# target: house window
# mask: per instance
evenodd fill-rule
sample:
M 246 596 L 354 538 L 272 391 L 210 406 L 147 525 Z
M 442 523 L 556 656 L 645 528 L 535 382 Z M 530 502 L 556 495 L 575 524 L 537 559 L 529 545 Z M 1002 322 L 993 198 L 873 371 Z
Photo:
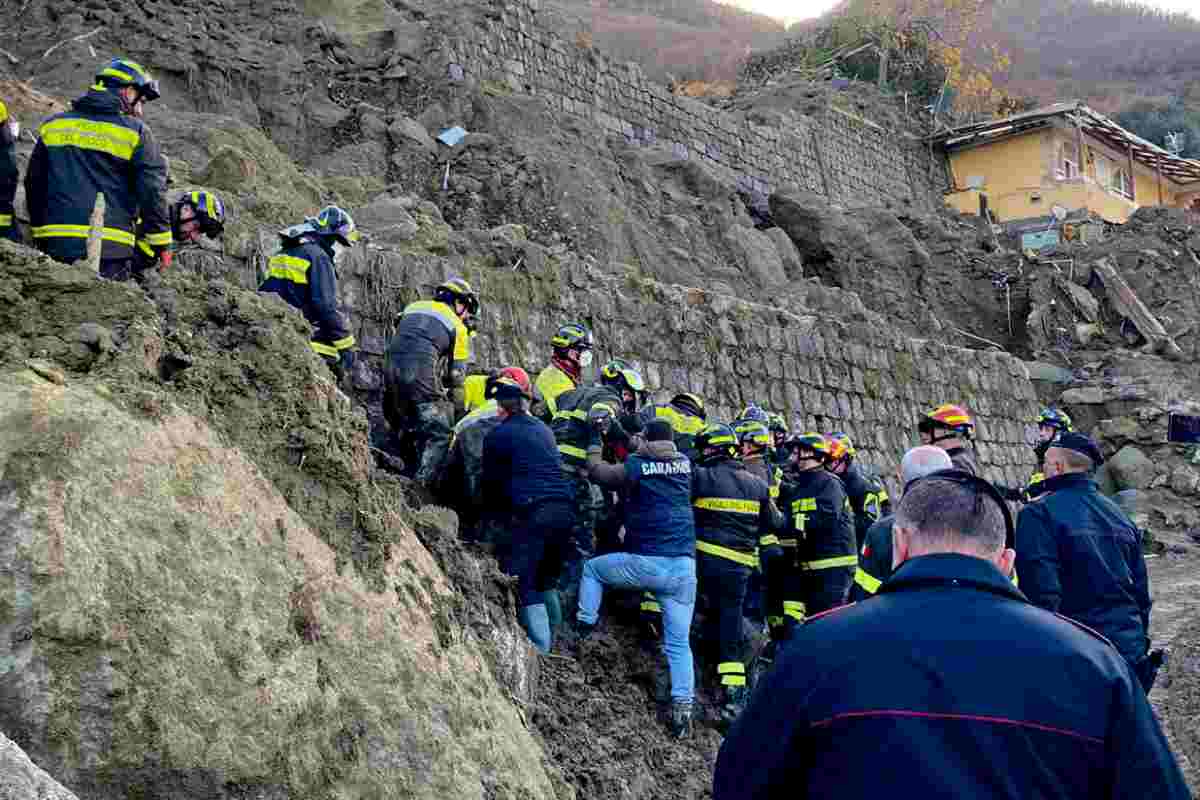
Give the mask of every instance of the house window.
M 1130 175 L 1126 169 L 1118 169 L 1115 174 L 1111 188 L 1118 193 L 1130 199 L 1133 199 L 1133 185 Z
M 1080 177 L 1080 164 L 1077 144 L 1073 142 L 1059 142 L 1056 175 L 1059 179 L 1068 180 Z
M 1099 185 L 1107 189 L 1113 188 L 1113 176 L 1112 162 L 1107 158 L 1103 156 L 1095 156 L 1096 181 Z

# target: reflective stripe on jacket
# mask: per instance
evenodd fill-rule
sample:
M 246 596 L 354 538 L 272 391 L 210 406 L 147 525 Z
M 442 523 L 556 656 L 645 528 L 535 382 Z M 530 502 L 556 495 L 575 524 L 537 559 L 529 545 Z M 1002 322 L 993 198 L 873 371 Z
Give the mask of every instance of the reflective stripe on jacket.
M 303 240 L 272 256 L 268 262 L 267 277 L 259 287 L 259 291 L 278 294 L 288 303 L 299 310 L 314 328 L 310 346 L 319 355 L 335 359 L 339 357 L 340 352 L 354 346 L 356 342 L 344 319 L 337 309 L 337 282 L 332 258 L 316 242 Z
M 765 546 L 774 543 L 775 537 L 772 528 L 772 509 L 767 483 L 746 469 L 731 457 L 709 465 L 697 465 L 694 470 L 692 503 L 696 528 L 697 550 L 748 566 L 758 566 L 757 550 L 761 542 Z
M 582 386 L 559 395 L 556 402 L 557 409 L 551 424 L 564 465 L 574 468 L 582 467 L 586 464 L 588 447 L 591 439 L 592 427 L 587 417 L 591 411 L 599 407 L 608 411 L 614 419 L 621 413 L 622 407 L 621 399 L 614 389 L 601 385 Z
M 98 193 L 105 195 L 102 259 L 127 259 L 134 253 L 136 220 L 142 219 L 148 242 L 160 248 L 171 244 L 171 231 L 165 197 L 167 166 L 149 129 L 141 120 L 122 113 L 120 99 L 111 92 L 95 89 L 73 103 L 73 110 L 53 116 L 43 124 L 26 175 L 26 192 L 33 237 L 37 246 L 58 259 L 70 261 L 84 258 L 91 216 Z

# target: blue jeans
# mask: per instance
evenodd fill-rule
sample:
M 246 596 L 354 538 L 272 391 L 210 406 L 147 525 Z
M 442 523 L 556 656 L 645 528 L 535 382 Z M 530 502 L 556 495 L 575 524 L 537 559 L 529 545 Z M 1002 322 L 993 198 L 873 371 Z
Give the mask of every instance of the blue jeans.
M 663 650 L 669 666 L 672 700 L 692 702 L 694 693 L 694 668 L 689 638 L 696 597 L 696 564 L 694 558 L 685 556 L 678 557 L 648 556 L 625 553 L 612 553 L 589 559 L 584 565 L 580 589 L 578 619 L 587 624 L 596 624 L 605 585 L 621 588 L 646 590 L 653 594 L 662 607 L 664 636 Z

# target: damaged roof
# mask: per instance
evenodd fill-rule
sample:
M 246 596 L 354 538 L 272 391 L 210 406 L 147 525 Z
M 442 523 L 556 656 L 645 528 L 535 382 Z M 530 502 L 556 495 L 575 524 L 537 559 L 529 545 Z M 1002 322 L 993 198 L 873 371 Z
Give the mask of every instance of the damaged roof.
M 927 138 L 929 142 L 940 144 L 949 152 L 981 146 L 1034 130 L 1050 126 L 1060 118 L 1080 127 L 1085 134 L 1110 146 L 1119 152 L 1128 153 L 1137 161 L 1177 183 L 1200 182 L 1200 161 L 1179 157 L 1158 146 L 1131 133 L 1112 120 L 1078 101 L 1073 101 L 1046 106 L 1002 119 L 960 127 L 938 133 Z

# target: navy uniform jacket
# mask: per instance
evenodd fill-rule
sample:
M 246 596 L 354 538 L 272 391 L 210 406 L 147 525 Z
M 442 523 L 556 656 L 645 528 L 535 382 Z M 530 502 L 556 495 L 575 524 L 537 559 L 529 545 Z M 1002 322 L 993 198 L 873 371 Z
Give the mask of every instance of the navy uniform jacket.
M 69 262 L 84 258 L 91 214 L 97 194 L 104 193 L 106 204 L 101 258 L 105 259 L 128 259 L 134 254 L 136 220 L 141 217 L 145 242 L 159 250 L 171 245 L 171 232 L 165 197 L 167 165 L 150 130 L 141 120 L 123 113 L 119 97 L 108 91 L 94 89 L 73 103 L 72 110 L 53 116 L 43 124 L 26 173 L 25 184 L 33 238 L 40 249 L 60 261 Z
M 484 513 L 488 517 L 502 519 L 514 515 L 527 515 L 532 508 L 549 501 L 573 502 L 574 494 L 561 468 L 561 462 L 552 433 L 543 422 L 527 414 L 517 414 L 507 418 L 486 435 L 483 443 L 481 479 Z
M 1081 800 L 1154 797 L 1158 800 L 1183 800 L 1191 795 L 1136 677 L 1110 644 L 1082 626 L 1033 606 L 988 561 L 964 555 L 937 553 L 903 563 L 871 602 L 838 608 L 799 627 L 724 742 L 715 769 L 713 800 L 792 800 L 799 798 L 870 800 L 892 797 L 999 800 Z
M 307 237 L 303 237 L 269 258 L 267 276 L 258 291 L 278 294 L 289 304 L 301 311 L 314 330 L 310 345 L 319 355 L 337 359 L 340 352 L 354 346 L 355 340 L 337 306 L 337 280 L 333 259 L 318 243 Z
M 4 102 L 0 99 L 0 236 L 9 236 L 16 223 L 14 217 L 14 199 L 18 185 L 19 171 L 16 159 L 15 140 L 12 136 L 9 124 L 9 115 Z
M 893 556 L 892 537 L 895 515 L 889 515 L 877 521 L 868 528 L 860 547 L 854 583 L 850 590 L 849 601 L 854 602 L 869 598 L 879 591 L 882 584 L 891 576 Z
M 1065 474 L 1041 482 L 1046 494 L 1023 508 L 1018 517 L 1016 534 L 1017 570 L 1022 591 L 1038 606 L 1061 613 L 1094 629 L 1110 639 L 1129 662 L 1136 663 L 1148 652 L 1148 631 L 1151 602 L 1140 531 L 1110 499 L 1100 494 L 1093 480 L 1082 474 Z

